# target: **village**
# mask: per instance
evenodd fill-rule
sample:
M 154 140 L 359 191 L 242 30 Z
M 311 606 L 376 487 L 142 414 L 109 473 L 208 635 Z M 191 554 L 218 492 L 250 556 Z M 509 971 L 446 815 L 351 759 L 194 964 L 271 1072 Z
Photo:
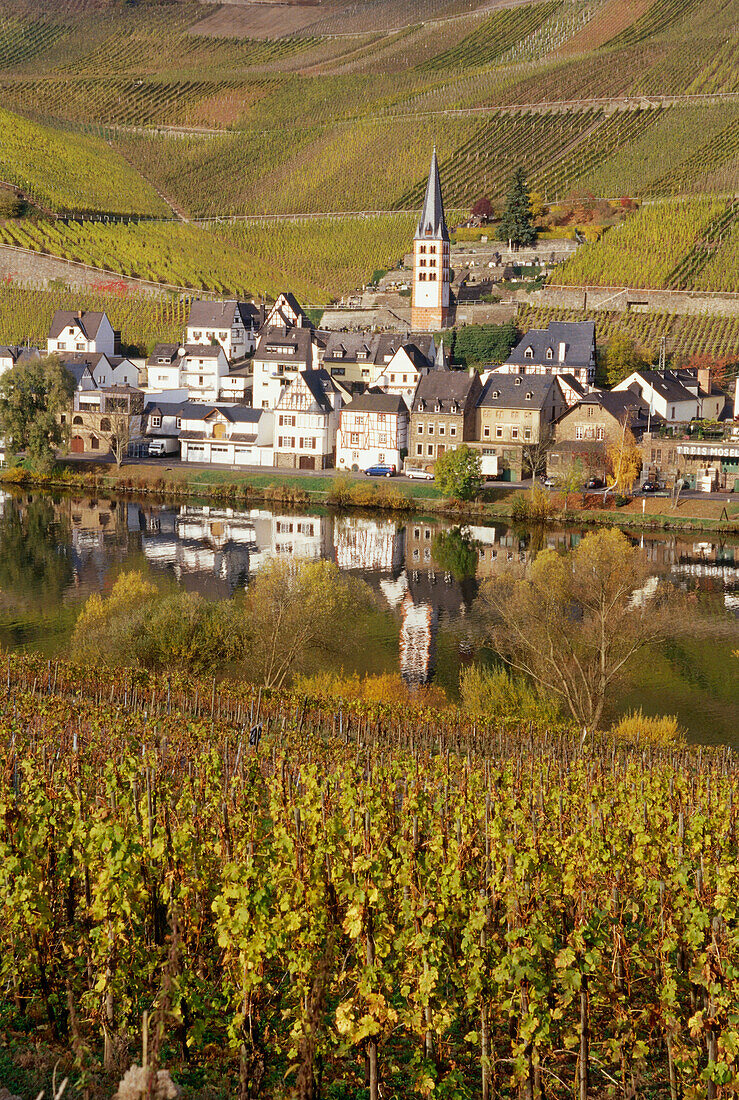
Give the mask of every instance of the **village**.
M 244 469 L 265 467 L 280 471 L 332 471 L 433 480 L 436 461 L 464 444 L 479 454 L 482 477 L 510 482 L 539 477 L 550 487 L 580 478 L 582 487 L 605 489 L 616 449 L 627 438 L 640 454 L 639 484 L 646 490 L 739 491 L 739 434 L 737 398 L 718 385 L 709 367 L 641 366 L 608 389 L 596 384 L 596 329 L 594 321 L 551 321 L 546 328 L 527 330 L 502 363 L 456 370 L 439 334 L 453 322 L 456 305 L 450 289 L 450 243 L 435 152 L 413 243 L 409 331 L 349 331 L 317 327 L 288 290 L 270 306 L 232 299 L 193 301 L 182 344 L 160 343 L 142 363 L 121 354 L 120 337 L 104 312 L 57 310 L 50 327 L 46 348 L 0 347 L 0 372 L 28 358 L 56 355 L 75 383 L 72 407 L 60 414 L 71 458 L 125 461 L 150 459 Z

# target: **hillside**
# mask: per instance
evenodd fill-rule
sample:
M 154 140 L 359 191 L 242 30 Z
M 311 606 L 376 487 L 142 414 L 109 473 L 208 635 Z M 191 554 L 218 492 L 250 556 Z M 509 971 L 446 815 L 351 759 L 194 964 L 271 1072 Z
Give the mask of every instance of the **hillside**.
M 437 144 L 447 206 L 465 208 L 483 194 L 500 199 L 515 165 L 524 164 L 532 187 L 550 204 L 582 192 L 607 197 L 729 196 L 739 190 L 739 6 L 735 0 L 547 0 L 478 3 L 474 0 L 371 0 L 367 3 L 239 4 L 76 2 L 46 5 L 42 14 L 25 0 L 0 0 L 0 179 L 16 185 L 44 209 L 64 213 L 192 219 L 250 215 L 296 215 L 415 210 L 420 202 L 430 149 Z M 151 270 L 163 282 L 264 292 L 293 275 L 297 233 L 272 234 L 273 249 L 258 248 L 249 232 L 225 235 L 245 248 L 243 268 L 223 278 L 229 247 L 213 266 L 206 259 L 224 246 L 201 247 L 202 235 L 177 238 L 171 260 L 152 262 L 143 243 L 115 241 L 113 271 Z M 400 257 L 404 248 L 399 228 L 364 257 L 361 250 L 329 288 L 325 271 L 304 281 L 304 292 L 318 300 L 346 292 Z M 87 249 L 93 264 L 104 243 L 74 241 L 75 255 Z M 70 256 L 70 242 L 57 238 L 43 242 L 55 254 Z M 675 250 L 689 253 L 695 239 L 688 225 Z M 692 287 L 690 264 L 681 279 Z

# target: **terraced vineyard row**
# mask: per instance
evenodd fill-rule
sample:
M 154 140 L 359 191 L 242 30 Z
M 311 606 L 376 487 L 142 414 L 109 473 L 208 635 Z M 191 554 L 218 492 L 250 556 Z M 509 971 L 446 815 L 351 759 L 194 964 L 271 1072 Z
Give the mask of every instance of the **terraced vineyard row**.
M 720 288 L 731 291 L 739 290 L 739 255 L 735 254 L 733 235 L 739 219 L 739 202 L 731 202 L 708 226 L 687 254 L 681 259 L 667 279 L 668 288 L 680 289 L 705 284 L 698 277 L 703 275 L 707 267 L 713 268 L 717 261 L 722 269 L 728 259 L 730 271 L 724 271 L 719 277 L 724 285 Z M 723 251 L 728 243 L 729 249 Z
M 245 118 L 253 105 L 275 90 L 278 82 L 269 77 L 252 79 L 171 79 L 95 78 L 90 76 L 81 78 L 35 79 L 0 78 L 0 95 L 7 106 L 53 118 L 97 126 L 115 125 L 132 126 L 228 126 Z
M 565 156 L 556 160 L 546 162 L 546 167 L 533 177 L 533 185 L 550 201 L 566 197 L 577 183 L 581 179 L 596 166 L 601 166 L 622 149 L 629 145 L 655 124 L 661 113 L 661 108 L 656 109 L 617 111 L 605 118 L 604 122 Z
M 666 190 L 678 192 L 688 189 L 694 182 L 714 173 L 723 165 L 728 165 L 739 158 L 739 127 L 735 117 L 724 129 L 714 136 L 695 152 L 681 162 L 677 163 L 673 172 L 658 180 L 654 185 L 655 191 Z
M 655 0 L 644 14 L 630 26 L 624 30 L 607 45 L 610 47 L 629 45 L 649 39 L 673 26 L 701 6 L 701 0 Z
M 550 321 L 563 320 L 579 321 L 589 319 L 595 321 L 598 345 L 604 344 L 616 333 L 624 333 L 648 353 L 657 357 L 660 337 L 666 336 L 668 353 L 677 353 L 684 361 L 696 354 L 708 353 L 718 357 L 735 356 L 739 345 L 739 316 L 695 315 L 680 315 L 658 312 L 639 313 L 598 310 L 585 311 L 542 306 L 538 307 L 526 306 L 518 311 L 517 326 L 522 330 L 546 327 Z
M 43 206 L 58 212 L 98 212 L 121 215 L 132 214 L 169 217 L 171 212 L 149 183 L 100 139 L 81 134 L 73 135 L 35 123 L 0 108 L 0 180 L 14 184 Z
M 157 341 L 181 342 L 191 300 L 174 296 L 157 300 L 131 293 L 124 284 L 101 281 L 100 289 L 92 292 L 71 291 L 64 288 L 52 290 L 33 290 L 15 286 L 8 282 L 0 283 L 0 344 L 27 344 L 45 347 L 52 318 L 57 309 L 77 309 L 105 311 L 116 329 L 121 331 L 123 345 L 147 355 Z
M 531 180 L 536 180 L 545 166 L 557 159 L 563 149 L 575 142 L 603 117 L 602 112 L 596 109 L 571 112 L 496 114 L 478 126 L 456 150 L 440 160 L 440 172 L 445 195 L 449 203 L 462 206 L 474 200 L 482 194 L 496 196 L 504 194 L 514 167 L 519 164 L 525 166 Z M 417 207 L 422 201 L 426 180 L 420 179 L 400 196 L 394 204 L 400 209 Z
M 639 211 L 609 231 L 596 243 L 583 245 L 575 255 L 558 268 L 551 281 L 562 285 L 595 286 L 666 287 L 677 266 L 714 221 L 723 214 L 726 204 L 723 200 L 706 198 L 682 202 L 673 200 L 641 207 Z
M 44 20 L 29 20 L 7 15 L 0 15 L 0 70 L 25 64 L 40 55 L 69 33 L 68 29 L 60 25 Z
M 418 66 L 419 71 L 428 72 L 487 66 L 529 35 L 545 22 L 561 5 L 562 0 L 546 0 L 517 8 L 500 10 L 484 20 L 468 35 L 455 45 Z
M 739 35 L 735 35 L 726 40 L 722 47 L 715 53 L 712 59 L 695 79 L 688 89 L 689 93 L 733 92 L 739 91 Z

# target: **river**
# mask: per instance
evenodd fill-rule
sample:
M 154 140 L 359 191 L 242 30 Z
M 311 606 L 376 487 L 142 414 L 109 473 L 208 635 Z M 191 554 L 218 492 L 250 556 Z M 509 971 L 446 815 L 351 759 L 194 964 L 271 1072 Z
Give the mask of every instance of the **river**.
M 358 673 L 400 671 L 408 684 L 439 683 L 454 698 L 457 692 L 460 664 L 473 658 L 466 627 L 481 583 L 511 563 L 527 561 L 543 547 L 573 548 L 583 535 L 579 529 L 532 529 L 504 524 L 456 528 L 438 518 L 416 517 L 408 521 L 380 514 L 318 512 L 298 514 L 262 507 L 242 511 L 204 504 L 161 503 L 145 499 L 12 492 L 0 496 L 0 644 L 65 655 L 78 607 L 91 593 L 107 590 L 122 569 L 138 568 L 211 598 L 228 598 L 245 585 L 272 556 L 333 560 L 341 569 L 362 577 L 376 593 L 376 611 L 369 615 L 360 637 L 348 638 L 337 666 Z M 692 638 L 675 636 L 632 668 L 613 708 L 616 714 L 639 706 L 647 713 L 675 713 L 694 741 L 739 744 L 739 661 L 731 652 L 739 646 L 739 590 L 739 537 L 717 539 L 706 535 L 651 532 L 639 540 L 655 573 L 692 592 L 717 627 Z M 483 649 L 476 657 L 490 659 Z

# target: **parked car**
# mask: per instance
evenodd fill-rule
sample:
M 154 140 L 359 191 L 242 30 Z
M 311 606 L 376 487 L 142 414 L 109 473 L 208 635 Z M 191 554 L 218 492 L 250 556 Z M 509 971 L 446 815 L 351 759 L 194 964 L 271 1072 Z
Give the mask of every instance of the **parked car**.
M 551 476 L 541 478 L 541 482 L 544 487 L 549 489 L 557 487 L 557 479 Z
M 367 468 L 365 472 L 367 476 L 386 477 L 391 477 L 395 475 L 396 470 L 394 465 L 389 465 L 377 464 Z
M 600 489 L 605 487 L 605 482 L 600 478 L 596 477 L 592 477 L 587 481 L 586 486 L 587 489 Z
M 419 468 L 410 467 L 405 469 L 404 474 L 409 478 L 429 481 L 434 480 L 434 475 L 430 470 Z
M 641 487 L 641 491 L 645 493 L 651 493 L 658 492 L 662 489 L 658 482 L 654 481 L 645 481 Z

